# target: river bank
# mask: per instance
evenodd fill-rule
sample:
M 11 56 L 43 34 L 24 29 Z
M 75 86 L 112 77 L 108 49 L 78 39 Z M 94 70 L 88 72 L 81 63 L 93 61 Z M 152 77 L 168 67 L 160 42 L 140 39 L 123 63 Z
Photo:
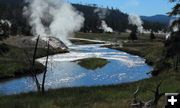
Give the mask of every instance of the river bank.
M 16 95 L 6 96 L 0 97 L 0 107 L 7 108 L 17 107 L 24 108 L 28 108 L 26 107 L 33 108 L 82 108 L 86 107 L 95 108 L 129 108 L 133 97 L 133 94 L 136 90 L 137 86 L 139 86 L 140 90 L 138 97 L 141 100 L 145 102 L 150 100 L 154 98 L 154 93 L 150 91 L 155 90 L 155 89 L 158 84 L 158 83 L 162 81 L 162 84 L 160 88 L 160 92 L 180 92 L 180 86 L 176 86 L 180 84 L 180 73 L 178 72 L 173 71 L 173 69 L 169 69 L 164 71 L 159 75 L 155 77 L 134 82 L 115 85 L 106 86 L 88 87 L 83 87 L 63 88 L 59 89 L 49 90 L 43 95 L 35 92 L 28 93 Z M 150 59 L 152 60 L 157 60 L 159 59 L 159 55 L 163 49 L 162 45 L 157 44 L 153 43 L 153 48 L 152 45 L 140 45 L 138 51 L 138 53 L 142 54 L 146 57 L 152 58 Z M 165 104 L 165 97 L 162 97 L 159 102 L 158 104 L 158 108 L 162 108 Z M 133 49 L 134 45 L 131 46 L 133 47 L 125 47 L 127 51 L 128 50 L 130 51 L 135 48 L 136 50 L 138 45 L 134 48 Z M 155 61 L 152 62 L 156 63 Z
M 60 107 L 79 108 L 88 107 L 95 108 L 108 107 L 106 108 L 112 107 L 117 108 L 121 107 L 122 108 L 128 108 L 130 107 L 130 103 L 133 97 L 132 93 L 133 95 L 138 85 L 140 88 L 140 90 L 138 98 L 142 100 L 143 101 L 147 101 L 153 98 L 154 94 L 150 91 L 155 89 L 157 85 L 160 81 L 164 81 L 163 82 L 160 88 L 160 92 L 179 92 L 180 90 L 180 86 L 176 86 L 180 84 L 180 74 L 172 71 L 168 71 L 160 74 L 159 76 L 153 77 L 149 79 L 142 80 L 130 83 L 126 83 L 117 85 L 104 86 L 90 87 L 81 87 L 65 88 L 49 90 L 43 95 L 40 94 L 35 92 L 28 93 L 16 95 L 0 97 L 0 106 L 4 108 L 11 108 L 15 106 L 23 108 L 28 108 L 26 107 L 35 108 L 49 108 L 53 107 L 57 108 Z M 165 105 L 165 99 L 163 96 L 158 103 L 158 107 L 161 107 Z M 169 82 L 174 82 L 170 84 L 169 83 Z
M 69 53 L 62 54 L 58 54 L 51 56 L 49 56 L 49 64 L 47 70 L 45 88 L 47 90 L 52 88 L 55 89 L 65 87 L 72 87 L 91 86 L 95 86 L 110 85 L 136 81 L 143 79 L 145 79 L 151 77 L 151 76 L 146 74 L 154 69 L 146 64 L 145 65 L 145 60 L 137 56 L 131 55 L 127 53 L 107 48 L 103 48 L 100 46 L 105 44 L 87 44 L 85 45 L 75 45 L 69 46 Z M 0 94 L 4 95 L 8 95 L 17 94 L 33 91 L 36 91 L 36 87 L 35 87 L 31 77 L 23 77 L 25 78 L 21 78 L 10 81 L 0 84 Z M 40 62 L 40 63 L 44 63 L 46 61 L 46 57 L 44 57 L 36 60 Z M 41 80 L 43 74 L 40 74 L 36 76 Z M 13 88 L 15 89 L 10 89 Z
M 121 51 L 127 52 L 127 53 L 139 56 L 145 59 L 145 62 L 149 65 L 154 67 L 154 70 L 150 73 L 154 76 L 158 75 L 161 70 L 157 68 L 156 69 L 157 65 L 158 61 L 159 63 L 160 58 L 162 58 L 164 49 L 164 44 L 161 42 L 132 42 L 134 43 L 130 42 L 127 42 L 122 44 L 122 47 L 116 44 L 114 45 L 106 45 L 102 47 L 105 47 Z
M 30 72 L 31 65 L 30 61 L 31 61 L 33 56 L 34 50 L 33 44 L 35 43 L 30 42 L 29 41 L 27 45 L 27 40 L 31 40 L 29 36 L 26 40 L 20 40 L 25 37 L 23 37 L 13 36 L 15 37 L 10 37 L 0 42 L 1 49 L 5 49 L 0 51 L 1 52 L 0 55 L 0 81 L 5 81 L 9 79 L 30 75 L 29 70 Z M 47 56 L 47 49 L 42 47 L 38 47 L 36 56 L 35 59 Z M 45 67 L 40 63 L 36 61 L 35 64 L 36 75 L 37 74 L 41 73 L 44 71 Z M 49 54 L 50 55 L 52 55 L 60 53 L 64 53 L 69 52 L 65 49 L 50 49 Z M 26 43 L 26 45 L 23 44 Z

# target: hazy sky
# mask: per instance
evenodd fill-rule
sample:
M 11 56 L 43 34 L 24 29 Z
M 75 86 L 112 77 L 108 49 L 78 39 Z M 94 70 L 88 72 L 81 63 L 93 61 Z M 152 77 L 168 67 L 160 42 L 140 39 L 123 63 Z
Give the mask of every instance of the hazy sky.
M 89 4 L 97 4 L 99 6 L 107 7 L 107 5 L 110 9 L 112 7 L 120 9 L 121 11 L 129 14 L 133 14 L 144 15 L 149 16 L 159 14 L 165 14 L 170 11 L 171 11 L 171 10 L 174 5 L 175 4 L 169 3 L 169 1 L 167 0 L 66 0 L 64 1 L 68 1 L 72 3 Z

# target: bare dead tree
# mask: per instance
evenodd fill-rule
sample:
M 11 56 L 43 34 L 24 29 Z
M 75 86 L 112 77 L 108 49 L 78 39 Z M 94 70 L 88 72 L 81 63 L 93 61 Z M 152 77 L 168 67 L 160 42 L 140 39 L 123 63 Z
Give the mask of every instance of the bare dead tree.
M 43 93 L 45 90 L 45 82 L 47 70 L 48 65 L 49 53 L 50 48 L 49 39 L 47 42 L 47 54 L 45 63 L 45 67 L 44 71 L 43 76 L 42 84 L 40 84 L 36 74 L 37 73 L 35 67 L 36 53 L 37 53 L 38 45 L 39 40 L 40 36 L 38 36 L 35 46 L 34 51 L 32 59 L 24 49 L 24 52 L 27 58 L 27 60 L 31 66 L 30 67 L 30 73 L 32 77 L 33 80 L 35 81 L 36 85 L 38 91 Z
M 47 52 L 46 60 L 45 67 L 45 71 L 43 75 L 42 88 L 42 92 L 46 91 L 45 90 L 45 86 L 44 88 L 45 81 L 47 70 L 48 61 L 49 57 L 49 51 L 50 47 L 49 40 L 48 40 L 47 44 L 48 42 L 47 47 L 48 45 Z
M 32 64 L 31 71 L 32 76 L 35 81 L 37 88 L 38 91 L 40 91 L 40 88 L 41 90 L 40 84 L 37 78 L 35 70 L 35 62 L 37 50 L 40 36 L 38 36 L 37 39 L 35 46 L 34 52 L 32 60 Z
M 33 80 L 36 81 L 37 81 L 36 84 L 38 91 L 40 91 L 40 85 L 37 79 L 37 77 L 33 70 L 32 71 L 32 66 L 30 66 L 29 70 L 31 71 L 29 71 L 31 75 Z M 32 65 L 32 60 L 27 52 L 24 50 L 24 54 L 25 54 L 27 61 L 26 59 L 27 62 L 25 63 L 29 63 L 26 65 Z
M 159 89 L 161 85 L 161 81 L 157 86 L 155 90 L 152 90 L 152 91 L 154 94 L 154 98 L 146 102 L 142 102 L 141 100 L 137 100 L 137 95 L 139 91 L 139 88 L 137 89 L 133 96 L 134 96 L 133 99 L 134 100 L 135 98 L 135 101 L 132 101 L 131 106 L 139 108 L 156 108 L 159 100 L 165 93 L 161 93 L 160 94 Z
M 139 108 L 143 108 L 141 107 L 145 104 L 142 102 L 140 102 L 142 101 L 137 98 L 139 91 L 139 87 L 138 85 L 137 89 L 133 94 L 133 99 L 131 105 L 131 106 Z
M 154 99 L 151 100 L 145 103 L 145 107 L 143 108 L 156 108 L 159 100 L 165 93 L 161 93 L 160 94 L 159 89 L 162 83 L 161 81 L 157 86 L 155 90 L 152 90 L 152 91 L 154 94 Z

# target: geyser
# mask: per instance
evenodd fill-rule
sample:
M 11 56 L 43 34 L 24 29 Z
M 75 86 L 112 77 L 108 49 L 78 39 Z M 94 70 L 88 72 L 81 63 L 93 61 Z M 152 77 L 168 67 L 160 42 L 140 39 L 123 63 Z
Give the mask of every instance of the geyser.
M 113 30 L 110 26 L 109 28 L 107 24 L 103 19 L 101 22 L 101 27 L 99 28 L 103 29 L 104 32 L 108 32 L 112 33 L 113 31 Z
M 171 36 L 173 32 L 178 32 L 180 29 L 180 25 L 177 23 L 175 23 L 179 20 L 177 19 L 172 19 L 171 21 L 170 19 L 169 26 L 171 28 L 170 32 L 166 35 L 166 39 L 169 39 Z
M 9 20 L 5 20 L 1 19 L 0 22 L 2 24 L 7 24 L 10 28 L 12 24 L 11 23 Z
M 140 33 L 143 33 L 143 25 L 142 27 L 143 22 L 139 16 L 134 14 L 132 15 L 130 15 L 128 16 L 129 24 L 136 25 L 138 29 L 139 34 Z
M 94 11 L 94 13 L 98 15 L 100 20 L 101 20 L 101 27 L 98 27 L 104 31 L 104 32 L 108 32 L 112 33 L 113 31 L 113 29 L 107 25 L 106 21 L 104 20 L 109 13 L 108 9 L 104 8 L 96 8 Z
M 62 41 L 67 45 L 69 45 L 71 44 L 69 40 L 68 39 L 73 33 L 79 31 L 82 26 L 83 26 L 84 18 L 82 14 L 82 13 L 79 12 L 70 4 L 61 0 L 25 0 L 25 1 L 28 5 L 24 7 L 24 14 L 28 20 L 30 25 L 32 28 L 32 32 L 35 36 L 39 35 L 42 37 L 43 37 L 51 36 L 59 38 Z
M 95 12 L 99 17 L 101 20 L 106 18 L 106 17 L 109 13 L 108 9 L 104 8 L 97 8 L 94 10 L 94 14 Z

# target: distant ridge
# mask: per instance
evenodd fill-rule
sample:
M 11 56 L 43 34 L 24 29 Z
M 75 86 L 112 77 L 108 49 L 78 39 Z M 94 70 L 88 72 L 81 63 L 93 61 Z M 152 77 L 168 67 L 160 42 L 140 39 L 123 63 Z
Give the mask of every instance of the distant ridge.
M 157 22 L 162 23 L 168 25 L 169 25 L 169 22 L 174 19 L 176 19 L 176 17 L 171 17 L 166 15 L 162 15 L 158 14 L 160 15 L 148 16 L 141 16 L 141 19 L 152 22 Z
M 14 35 L 21 33 L 24 35 L 28 36 L 32 35 L 31 32 L 31 28 L 27 20 L 23 15 L 23 6 L 25 5 L 24 0 L 0 0 L 0 10 L 1 16 L 0 14 L 0 19 L 6 19 L 12 22 L 12 27 L 11 34 Z M 100 19 L 97 13 L 95 15 L 94 10 L 100 7 L 86 5 L 76 4 L 72 4 L 75 9 L 82 13 L 85 19 L 84 24 L 80 31 L 83 32 L 90 32 L 99 33 L 103 32 L 102 29 L 99 29 L 101 25 L 101 21 L 102 19 Z M 108 13 L 104 19 L 103 20 L 107 23 L 108 26 L 112 28 L 115 32 L 124 32 L 128 29 L 132 29 L 133 26 L 128 24 L 128 14 L 122 12 L 121 10 L 117 9 L 113 9 L 106 8 L 106 11 L 108 11 Z M 144 29 L 149 30 L 151 29 L 152 30 L 156 32 L 157 32 L 160 30 L 166 30 L 167 28 L 167 26 L 163 23 L 159 23 L 152 21 L 153 22 L 143 20 L 144 24 L 143 25 Z M 168 20 L 166 23 L 169 22 Z

